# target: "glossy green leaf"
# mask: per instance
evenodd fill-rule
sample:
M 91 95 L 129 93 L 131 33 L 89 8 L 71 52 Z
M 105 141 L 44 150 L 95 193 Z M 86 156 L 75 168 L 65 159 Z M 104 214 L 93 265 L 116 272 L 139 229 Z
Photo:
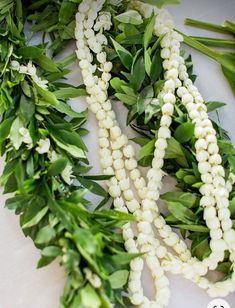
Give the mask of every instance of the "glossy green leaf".
M 33 218 L 26 223 L 22 225 L 22 227 L 23 229 L 32 227 L 38 224 L 41 220 L 46 214 L 48 212 L 48 208 L 47 206 L 43 208 L 33 217 Z
M 85 89 L 81 88 L 68 87 L 66 88 L 62 88 L 64 89 L 57 90 L 54 92 L 53 93 L 56 97 L 57 99 L 66 100 L 68 99 L 77 97 L 82 96 L 86 96 L 87 94 Z
M 9 135 L 11 128 L 12 122 L 13 124 L 14 117 L 10 117 L 6 119 L 1 122 L 0 127 L 0 143 L 4 141 L 5 141 L 5 140 Z
M 189 123 L 189 122 L 187 123 L 183 123 L 177 127 L 174 133 L 174 137 L 181 143 L 184 143 L 192 139 L 194 135 L 194 131 L 195 125 L 193 123 Z
M 133 58 L 132 54 L 126 49 L 119 44 L 119 43 L 112 39 L 111 38 L 114 47 L 123 65 L 128 69 L 130 69 L 132 64 Z
M 153 154 L 154 148 L 155 148 L 155 144 L 156 140 L 154 139 L 152 139 L 152 140 L 148 142 L 148 143 L 141 147 L 141 148 L 138 153 L 138 158 L 139 160 L 142 159 L 142 158 L 150 155 Z
M 51 164 L 48 169 L 48 175 L 53 176 L 55 176 L 59 174 L 64 170 L 66 166 L 68 161 L 67 160 L 66 158 L 60 158 L 58 159 Z
M 125 12 L 116 16 L 115 15 L 115 19 L 122 23 L 130 24 L 135 25 L 139 25 L 143 22 L 142 17 L 137 11 L 133 10 L 129 10 Z
M 23 127 L 23 123 L 21 119 L 18 117 L 17 117 L 12 124 L 10 131 L 10 139 L 15 149 L 18 150 L 20 147 L 23 141 L 23 136 L 19 133 L 19 129 Z
M 36 236 L 35 241 L 36 244 L 42 244 L 50 242 L 56 235 L 55 229 L 50 226 L 46 226 L 39 230 L 39 231 Z
M 153 31 L 155 23 L 156 18 L 154 14 L 153 13 L 149 20 L 148 25 L 146 26 L 143 38 L 143 44 L 146 51 L 151 40 L 153 33 Z
M 207 107 L 207 111 L 210 112 L 211 112 L 226 105 L 225 103 L 217 101 L 210 101 L 206 103 Z
M 178 202 L 182 204 L 184 206 L 188 208 L 192 208 L 195 204 L 197 200 L 197 196 L 195 193 L 185 192 L 168 192 L 161 195 L 161 200 L 167 201 L 170 202 Z
M 126 270 L 119 270 L 113 273 L 109 276 L 109 281 L 113 289 L 119 289 L 123 287 L 127 282 L 129 274 L 130 273 Z
M 24 47 L 18 48 L 16 52 L 18 56 L 23 57 L 25 59 L 33 59 L 38 58 L 42 56 L 44 52 L 44 49 L 36 47 L 37 46 L 28 46 Z
M 209 231 L 209 230 L 206 226 L 189 224 L 176 224 L 178 225 L 174 225 L 172 226 L 180 229 L 191 231 L 194 232 L 208 233 Z
M 191 224 L 196 222 L 197 218 L 197 216 L 189 209 L 183 205 L 179 202 L 165 201 L 168 209 L 171 214 L 175 216 L 178 220 L 183 222 L 187 224 Z
M 82 307 L 87 308 L 100 308 L 101 306 L 101 302 L 100 298 L 94 288 L 89 284 L 87 284 L 80 292 Z
M 49 247 L 45 247 L 42 251 L 42 256 L 47 257 L 56 257 L 60 255 L 61 255 L 61 249 L 59 247 L 55 246 L 47 246 Z

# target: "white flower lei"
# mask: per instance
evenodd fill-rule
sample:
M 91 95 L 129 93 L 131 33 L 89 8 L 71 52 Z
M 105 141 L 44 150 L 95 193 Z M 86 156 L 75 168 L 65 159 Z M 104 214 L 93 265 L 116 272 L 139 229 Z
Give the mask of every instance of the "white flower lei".
M 99 139 L 101 163 L 104 174 L 116 174 L 108 183 L 109 193 L 113 197 L 115 208 L 120 211 L 133 213 L 137 221 L 137 240 L 134 239 L 134 230 L 129 222 L 123 228 L 123 235 L 127 251 L 132 253 L 145 252 L 145 256 L 131 261 L 130 268 L 129 288 L 131 303 L 145 308 L 150 307 L 159 308 L 168 306 L 170 293 L 169 288 L 169 283 L 164 271 L 170 271 L 174 273 L 182 273 L 184 277 L 195 282 L 211 296 L 224 296 L 235 290 L 235 271 L 229 279 L 223 282 L 211 283 L 205 276 L 208 271 L 216 268 L 219 262 L 223 260 L 225 250 L 229 250 L 231 263 L 235 264 L 235 234 L 230 217 L 228 198 L 235 176 L 231 174 L 228 182 L 225 184 L 223 169 L 215 132 L 209 119 L 204 101 L 197 89 L 188 77 L 187 70 L 183 59 L 180 55 L 180 43 L 183 37 L 173 30 L 173 22 L 168 12 L 164 10 L 158 10 L 146 4 L 136 1 L 130 1 L 130 7 L 148 18 L 154 10 L 156 17 L 154 32 L 157 36 L 165 34 L 161 42 L 163 63 L 165 71 L 165 84 L 161 94 L 163 101 L 161 122 L 157 140 L 155 144 L 154 158 L 152 162 L 152 167 L 147 174 L 147 184 L 138 169 L 134 150 L 121 130 L 118 124 L 107 93 L 111 76 L 112 63 L 106 61 L 106 53 L 102 50 L 107 43 L 106 37 L 94 25 L 105 0 L 91 1 L 84 0 L 79 6 L 79 10 L 76 16 L 76 26 L 75 35 L 77 42 L 77 54 L 84 81 L 88 94 L 87 101 L 91 110 L 95 114 L 99 124 Z M 157 203 L 162 183 L 163 174 L 162 170 L 167 143 L 167 139 L 171 137 L 170 127 L 176 99 L 175 92 L 180 97 L 188 112 L 189 116 L 195 125 L 195 136 L 197 140 L 195 145 L 199 171 L 203 184 L 200 190 L 202 197 L 200 203 L 204 208 L 204 218 L 209 229 L 211 239 L 210 246 L 212 254 L 201 262 L 192 256 L 186 245 L 165 221 L 158 210 Z M 144 259 L 151 272 L 156 292 L 153 302 L 143 295 L 143 288 L 141 284 L 141 275 L 144 264 Z M 159 241 L 154 233 L 155 228 L 166 245 L 172 248 L 178 256 L 171 254 Z M 91 51 L 96 55 L 98 65 L 93 64 L 93 55 Z M 102 72 L 101 78 L 94 74 L 97 69 Z M 105 14 L 105 23 L 108 27 L 110 23 L 107 19 L 109 15 Z M 134 185 L 135 191 L 131 187 L 131 180 Z

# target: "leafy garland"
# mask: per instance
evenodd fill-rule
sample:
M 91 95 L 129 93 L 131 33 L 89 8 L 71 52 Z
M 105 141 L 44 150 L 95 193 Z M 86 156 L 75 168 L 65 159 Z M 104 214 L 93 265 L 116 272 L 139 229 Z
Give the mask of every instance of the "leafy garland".
M 1 184 L 5 186 L 5 192 L 16 192 L 16 196 L 7 201 L 6 206 L 21 215 L 21 225 L 25 234 L 33 239 L 37 247 L 43 251 L 39 266 L 47 265 L 58 256 L 62 256 L 62 262 L 68 273 L 68 279 L 61 302 L 62 307 L 90 307 L 109 306 L 112 301 L 122 303 L 121 289 L 126 283 L 128 275 L 127 266 L 131 259 L 136 256 L 124 253 L 122 237 L 112 232 L 132 216 L 111 210 L 88 211 L 84 187 L 88 188 L 104 197 L 98 208 L 102 206 L 108 198 L 104 190 L 92 180 L 109 180 L 109 176 L 86 176 L 88 162 L 85 155 L 86 148 L 80 137 L 86 132 L 81 126 L 86 119 L 86 113 L 74 113 L 66 103 L 69 98 L 86 94 L 82 88 L 76 88 L 57 81 L 69 71 L 64 66 L 75 58 L 72 56 L 57 64 L 45 55 L 45 35 L 41 46 L 27 46 L 23 32 L 24 20 L 33 20 L 35 24 L 32 30 L 48 32 L 53 42 L 50 48 L 56 55 L 66 42 L 74 37 L 74 8 L 79 1 L 56 1 L 51 5 L 44 1 L 33 2 L 27 9 L 33 14 L 22 17 L 21 1 L 5 1 L 0 6 L 1 25 L 6 29 L 1 32 L 1 69 L 2 73 L 1 86 L 1 154 L 7 156 L 7 163 L 1 178 Z M 139 23 L 135 16 L 128 17 L 124 14 L 115 17 L 111 8 L 114 27 L 106 35 L 112 37 L 107 48 L 109 59 L 114 63 L 112 73 L 115 78 L 111 81 L 110 96 L 114 95 L 125 104 L 129 111 L 127 122 L 144 137 L 133 140 L 142 146 L 139 152 L 139 165 L 149 166 L 152 160 L 154 146 L 160 122 L 162 101 L 153 98 L 158 96 L 163 84 L 163 71 L 159 45 L 162 38 L 152 39 L 151 18 Z M 186 115 L 186 109 L 178 98 L 171 128 L 174 136 L 169 138 L 164 170 L 177 179 L 180 192 L 170 192 L 160 196 L 167 206 L 170 213 L 165 219 L 169 224 L 180 229 L 182 235 L 192 239 L 191 252 L 201 260 L 210 254 L 208 230 L 203 221 L 202 210 L 198 201 L 201 196 L 199 190 L 202 185 L 196 163 L 195 152 L 194 125 Z M 223 129 L 214 123 L 227 178 L 230 171 L 235 172 L 234 149 Z M 225 259 L 217 269 L 229 277 L 232 265 Z M 235 194 L 233 189 L 230 193 L 230 211 L 234 216 Z M 208 110 L 212 111 L 223 105 L 219 102 L 207 102 Z M 189 74 L 193 80 L 191 60 L 187 60 Z M 56 16 L 48 25 L 48 10 Z M 72 184 L 74 175 L 80 183 L 79 187 Z M 126 10 L 125 4 L 119 7 L 120 13 Z M 64 120 L 64 116 L 70 116 L 69 122 Z M 84 242 L 84 238 L 91 240 Z
M 159 94 L 163 87 L 164 81 L 164 69 L 160 52 L 160 42 L 163 37 L 153 38 L 152 31 L 154 17 L 139 19 L 138 15 L 130 17 L 130 12 L 125 14 L 113 15 L 113 26 L 105 36 L 112 37 L 106 49 L 109 60 L 113 62 L 112 77 L 110 82 L 109 93 L 110 97 L 115 97 L 128 109 L 127 122 L 141 136 L 131 139 L 140 146 L 138 153 L 138 164 L 143 167 L 151 166 L 154 153 L 154 149 L 162 115 L 161 107 L 163 103 Z M 199 190 L 202 185 L 201 179 L 196 160 L 194 125 L 190 119 L 181 99 L 177 98 L 171 126 L 172 137 L 168 141 L 164 163 L 163 170 L 176 181 L 178 192 L 168 192 L 160 196 L 170 213 L 165 218 L 167 223 L 180 231 L 182 236 L 191 240 L 191 254 L 201 260 L 209 256 L 211 252 L 209 244 L 210 240 L 209 231 L 203 218 L 203 210 L 199 201 L 202 196 Z M 222 160 L 222 165 L 225 171 L 227 181 L 230 172 L 235 173 L 235 148 L 229 139 L 226 131 L 213 121 Z M 217 270 L 223 273 L 225 279 L 230 276 L 232 269 L 227 253 L 223 261 L 218 265 Z M 233 185 L 230 194 L 230 210 L 234 228 L 235 228 L 235 186 Z M 208 112 L 214 112 L 226 104 L 216 101 L 206 102 Z M 190 55 L 186 60 L 187 71 L 193 83 L 196 78 L 194 74 Z M 183 49 L 181 54 L 185 54 Z
M 1 156 L 5 155 L 6 164 L 0 182 L 4 189 L 4 193 L 12 193 L 16 195 L 6 200 L 6 206 L 20 216 L 20 224 L 25 236 L 30 236 L 36 247 L 41 250 L 41 258 L 38 263 L 39 268 L 45 266 L 58 257 L 67 274 L 64 293 L 61 299 L 61 307 L 110 307 L 112 303 L 123 304 L 123 296 L 121 292 L 126 284 L 128 276 L 128 264 L 136 255 L 127 254 L 124 249 L 122 237 L 117 231 L 123 223 L 133 218 L 131 215 L 115 211 L 110 208 L 102 209 L 109 197 L 105 190 L 94 181 L 109 179 L 111 176 L 97 176 L 85 175 L 90 169 L 86 154 L 87 149 L 81 137 L 89 132 L 82 127 L 87 117 L 87 111 L 76 113 L 67 105 L 69 98 L 84 95 L 85 91 L 80 87 L 75 87 L 60 81 L 69 71 L 65 66 L 73 57 L 69 56 L 59 63 L 46 56 L 46 42 L 36 46 L 29 46 L 24 31 L 25 22 L 38 16 L 38 9 L 43 9 L 41 4 L 45 5 L 47 10 L 49 1 L 32 2 L 27 11 L 37 10 L 33 15 L 23 15 L 22 1 L 11 1 L 7 0 L 0 3 L 0 23 L 1 27 L 0 40 L 1 95 L 0 106 L 1 119 L 0 130 L 0 142 Z M 84 197 L 88 191 L 103 197 L 96 210 L 91 211 L 90 202 Z M 47 26 L 42 21 L 45 17 L 43 13 L 40 18 L 42 25 L 37 17 L 32 31 L 44 30 Z M 56 17 L 64 16 L 64 4 L 61 0 L 53 9 Z M 65 40 L 70 39 L 54 27 L 57 32 L 59 44 L 53 50 L 57 53 L 59 46 L 65 44 Z M 71 13 L 67 18 L 64 27 L 74 14 Z

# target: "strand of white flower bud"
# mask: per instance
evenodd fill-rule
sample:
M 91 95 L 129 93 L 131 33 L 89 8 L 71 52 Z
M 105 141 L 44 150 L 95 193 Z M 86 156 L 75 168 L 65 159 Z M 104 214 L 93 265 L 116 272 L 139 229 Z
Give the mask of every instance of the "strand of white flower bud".
M 167 303 L 165 299 L 164 299 L 168 293 L 169 295 L 168 287 L 168 283 L 166 287 L 165 285 L 165 291 L 164 293 L 162 289 L 159 297 L 159 294 L 156 298 L 156 303 L 150 303 L 148 299 L 143 296 L 143 291 L 141 287 L 140 280 L 140 275 L 138 275 L 138 279 L 139 280 L 134 281 L 130 281 L 129 286 L 129 288 L 135 291 L 139 291 L 132 295 L 132 302 L 135 304 L 140 304 L 144 301 L 146 306 L 147 302 L 149 304 L 153 304 L 155 308 L 157 304 L 158 306 L 158 298 L 161 299 L 159 305 L 159 307 L 163 307 L 163 305 L 161 305 L 161 302 Z M 152 273 L 157 273 L 154 276 L 156 282 L 156 286 L 159 286 L 159 282 L 157 285 L 159 275 L 159 271 L 156 271 L 156 266 L 157 262 L 159 263 L 159 267 L 160 269 L 160 264 L 157 259 L 154 255 L 154 251 L 150 245 L 148 246 L 150 247 L 144 247 L 149 249 L 146 253 L 146 262 L 147 264 L 150 268 Z M 151 229 L 151 225 L 145 222 L 146 221 L 142 221 L 137 223 L 138 230 L 139 229 L 140 229 L 148 235 L 150 236 L 150 239 L 154 240 L 153 233 Z M 118 182 L 115 178 L 109 182 L 115 185 L 110 186 L 109 190 L 115 199 L 120 197 L 121 190 L 118 187 Z M 133 201 L 133 195 L 132 191 L 129 189 L 125 191 L 124 192 L 124 196 L 127 201 L 131 199 Z M 121 168 L 121 161 L 119 157 L 116 161 L 116 165 L 114 161 L 114 168 L 115 166 L 118 171 L 120 166 Z M 117 144 L 113 143 L 113 145 L 111 141 L 111 146 L 113 151 L 115 151 L 115 155 L 117 155 Z M 139 262 L 138 266 L 141 270 L 140 261 L 141 259 L 137 260 L 133 260 L 131 263 L 131 269 L 132 267 L 132 263 L 133 263 L 133 267 L 136 267 L 134 263 Z M 105 142 L 102 140 L 101 148 L 103 144 L 107 149 L 109 145 L 108 141 L 107 136 Z M 133 239 L 129 239 L 129 245 L 131 240 L 131 247 L 133 247 L 134 247 L 134 241 Z M 100 116 L 97 116 L 97 119 L 100 121 L 104 120 L 106 118 L 100 119 Z M 113 128 L 110 124 L 111 127 L 106 127 L 111 129 L 114 128 L 118 128 L 117 126 L 113 126 Z M 163 282 L 161 282 L 161 285 L 163 289 L 163 283 Z M 126 246 L 130 247 L 128 246 L 126 241 L 125 246 Z M 76 30 L 79 28 L 81 31 L 81 27 L 78 27 Z M 99 126 L 103 126 L 101 122 Z M 118 149 L 120 145 L 121 144 L 118 144 Z M 137 285 L 137 281 L 140 283 L 138 284 Z M 90 31 L 89 36 L 90 34 L 92 35 Z M 101 50 L 97 51 L 100 52 Z M 122 170 L 125 171 L 125 169 Z
M 217 266 L 218 262 L 218 260 L 222 259 L 224 254 L 223 253 L 219 253 L 215 250 L 214 254 L 212 253 L 209 258 L 204 260 L 204 263 L 209 267 L 213 268 Z M 195 260 L 193 259 L 188 261 L 188 262 L 192 264 L 194 263 L 201 273 L 201 274 L 205 274 L 207 271 L 205 267 Z M 164 48 L 161 53 L 162 57 L 167 59 L 171 54 L 171 50 L 167 48 Z M 191 279 L 195 280 L 195 275 L 191 269 L 190 270 L 186 268 L 187 276 Z M 173 77 L 173 75 L 177 75 L 178 72 L 176 71 L 177 67 L 173 67 L 172 71 L 169 75 L 169 71 L 168 74 L 164 77 Z M 187 67 L 182 67 L 180 72 L 180 78 L 185 78 L 186 68 Z M 160 29 L 157 26 L 158 30 L 157 28 L 158 33 L 155 34 L 160 35 L 165 31 L 165 28 Z M 179 55 L 179 48 L 180 44 L 178 42 L 178 46 L 175 46 L 173 52 L 178 52 L 178 57 Z M 168 35 L 165 35 L 164 40 L 165 38 L 165 44 L 167 44 L 167 39 L 169 44 L 170 44 L 171 40 L 168 40 L 170 39 L 166 37 Z M 146 16 L 146 9 L 143 10 L 143 8 L 142 4 L 137 8 L 141 10 L 141 5 L 142 7 L 143 12 Z M 230 237 L 230 240 L 233 240 L 233 236 L 230 231 L 228 237 Z M 169 66 L 170 63 L 165 61 L 165 66 Z M 223 211 L 223 216 L 224 215 L 228 215 L 228 212 L 224 213 L 226 211 Z M 213 260 L 214 258 L 214 262 L 210 262 Z M 209 287 L 212 287 L 211 283 Z M 171 60 L 171 65 L 173 64 Z M 169 46 L 164 46 L 167 47 L 171 47 Z M 169 30 L 167 34 L 170 32 Z M 160 234 L 161 236 L 161 232 L 159 232 Z
M 204 264 L 213 269 L 217 266 L 218 262 L 218 261 L 222 261 L 224 253 L 218 252 L 219 248 L 214 251 L 209 258 L 204 260 Z M 179 73 L 179 75 L 181 79 L 188 78 L 186 74 L 186 67 L 181 65 Z M 190 263 L 194 264 L 199 269 L 201 273 L 205 272 L 205 266 L 203 269 L 203 265 L 200 265 L 197 261 L 191 260 L 190 259 Z M 221 288 L 221 283 L 219 284 L 210 284 L 209 287 L 209 292 L 211 293 L 218 294 L 218 292 L 215 292 L 215 288 L 219 285 Z M 165 58 L 169 57 L 170 51 L 171 50 L 163 49 L 161 53 L 161 55 Z M 229 232 L 226 237 L 230 239 L 230 245 L 232 240 L 233 242 L 234 240 L 234 231 L 233 229 L 231 233 L 230 229 Z M 220 214 L 222 215 L 222 213 L 225 220 L 225 217 L 227 221 L 229 212 L 228 211 L 224 211 Z M 230 288 L 228 288 L 229 281 L 226 282 L 227 290 L 231 291 L 231 287 L 232 283 L 230 283 Z M 163 42 L 165 45 L 171 41 L 167 41 L 168 37 L 167 39 L 166 35 Z M 213 162 L 215 162 L 216 158 L 219 158 L 214 156 L 213 157 Z M 220 294 L 222 293 L 227 294 L 227 292 L 221 291 L 220 290 Z M 223 193 L 228 197 L 228 196 L 223 189 Z M 174 51 L 174 52 L 177 51 L 177 45 Z M 161 46 L 164 47 L 170 47 L 168 46 Z M 192 81 L 186 81 L 190 83 Z M 193 279 L 195 280 L 196 275 Z M 231 188 L 231 183 L 230 185 L 230 190 Z M 210 262 L 213 260 L 215 262 Z M 169 63 L 165 63 L 167 64 L 166 67 Z M 166 73 L 166 77 L 167 79 L 167 75 Z M 208 119 L 208 115 L 206 118 Z M 219 162 L 221 163 L 221 159 Z M 225 221 L 224 224 L 226 224 Z M 214 246 L 216 246 L 215 243 Z M 170 62 L 169 65 L 171 64 Z M 204 116 L 205 118 L 205 113 Z M 205 284 L 205 279 L 204 282 Z

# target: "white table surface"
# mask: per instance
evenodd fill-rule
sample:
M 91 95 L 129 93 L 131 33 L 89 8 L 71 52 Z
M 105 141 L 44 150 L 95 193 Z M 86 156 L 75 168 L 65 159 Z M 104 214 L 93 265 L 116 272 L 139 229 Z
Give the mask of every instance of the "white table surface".
M 20 229 L 18 222 L 18 217 L 8 210 L 3 208 L 6 196 L 2 195 L 0 190 L 1 197 L 0 200 L 0 308 L 57 308 L 59 305 L 59 297 L 62 292 L 64 280 L 64 274 L 56 261 L 47 267 L 39 270 L 36 269 L 36 263 L 39 257 L 39 253 L 30 240 L 24 237 Z M 189 50 L 193 56 L 194 70 L 198 77 L 196 84 L 199 88 L 205 100 L 218 100 L 226 102 L 228 104 L 225 108 L 221 109 L 221 122 L 224 128 L 228 130 L 234 143 L 235 141 L 235 102 L 234 97 L 217 64 L 196 52 Z M 180 5 L 169 7 L 169 11 L 173 14 L 177 28 L 193 35 L 202 34 L 210 34 L 205 31 L 183 26 L 183 19 L 186 17 L 196 18 L 213 22 L 221 23 L 224 19 L 229 19 L 234 21 L 235 11 L 235 0 L 182 0 Z M 206 308 L 211 299 L 207 295 L 205 292 L 192 283 L 179 276 L 169 275 L 171 292 L 171 297 L 169 308 Z M 99 162 L 96 155 L 98 148 L 96 132 L 97 125 L 93 115 L 90 114 L 86 125 L 91 131 L 90 135 L 86 138 L 86 143 L 91 150 L 88 155 L 93 166 L 92 174 L 100 172 Z M 81 109 L 86 106 L 84 99 L 77 99 L 72 101 L 76 108 Z M 80 78 L 78 69 L 71 74 L 71 79 L 75 84 L 79 83 Z M 226 298 L 232 308 L 235 307 L 235 293 Z M 116 107 L 119 120 L 122 121 L 125 117 L 119 116 L 125 112 L 124 108 Z M 151 280 L 147 273 L 144 275 L 145 285 L 151 286 Z M 130 136 L 133 136 L 133 132 L 128 129 L 124 131 Z M 3 166 L 2 159 L 0 165 L 1 170 Z M 150 287 L 147 293 L 151 293 L 151 287 Z M 122 126 L 125 127 L 124 122 Z

